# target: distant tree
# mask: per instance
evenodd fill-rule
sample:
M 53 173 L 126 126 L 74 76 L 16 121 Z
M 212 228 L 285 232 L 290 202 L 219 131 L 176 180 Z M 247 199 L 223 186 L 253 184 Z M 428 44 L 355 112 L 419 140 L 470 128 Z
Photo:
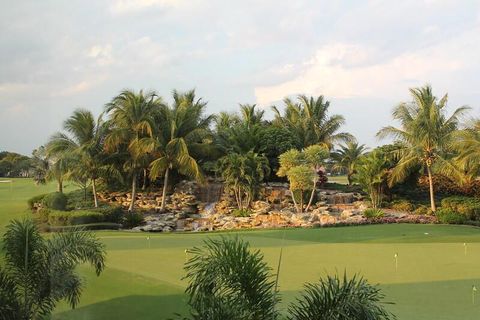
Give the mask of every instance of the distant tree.
M 129 173 L 132 182 L 131 193 L 131 201 L 128 209 L 131 213 L 134 209 L 137 189 L 137 179 L 145 167 L 145 163 L 148 162 L 149 155 L 142 141 L 143 138 L 152 138 L 154 133 L 155 125 L 155 118 L 162 103 L 161 99 L 153 92 L 145 92 L 141 91 L 137 93 L 129 90 L 124 90 L 120 94 L 113 98 L 111 102 L 106 105 L 105 110 L 110 117 L 109 121 L 110 131 L 105 140 L 105 149 L 110 153 L 119 153 L 123 152 L 127 155 L 123 158 L 123 169 Z
M 47 180 L 46 179 L 49 168 L 49 162 L 47 158 L 45 147 L 43 145 L 37 149 L 33 150 L 32 155 L 31 166 L 32 164 L 33 178 L 35 184 L 45 184 Z
M 349 133 L 338 132 L 345 121 L 342 115 L 335 115 L 329 116 L 328 111 L 331 102 L 325 100 L 324 96 L 312 97 L 308 97 L 305 95 L 298 95 L 296 103 L 289 98 L 284 99 L 284 113 L 282 114 L 276 106 L 272 107 L 275 114 L 274 124 L 288 129 L 296 138 L 300 143 L 300 147 L 303 148 L 316 144 L 322 144 L 331 149 L 335 143 L 349 141 L 352 137 Z
M 90 263 L 95 269 L 97 276 L 105 269 L 105 252 L 104 247 L 92 233 L 82 231 L 55 233 L 46 239 L 41 236 L 35 224 L 30 220 L 14 220 L 8 225 L 3 241 L 4 262 L 0 268 L 0 319 L 44 319 L 48 317 L 59 301 L 64 300 L 73 308 L 78 304 L 82 291 L 83 281 L 76 271 L 78 264 Z
M 398 151 L 399 159 L 397 166 L 393 169 L 389 179 L 390 185 L 403 181 L 419 164 L 425 167 L 428 175 L 431 207 L 431 211 L 436 211 L 432 174 L 434 170 L 448 171 L 452 164 L 448 161 L 454 136 L 459 124 L 459 117 L 469 108 L 463 107 L 456 109 L 450 117 L 445 116 L 448 96 L 444 95 L 439 101 L 433 94 L 432 89 L 429 85 L 419 88 L 409 89 L 413 99 L 413 103 L 402 103 L 393 110 L 393 118 L 401 123 L 401 128 L 391 126 L 385 127 L 376 134 L 381 138 L 389 136 L 398 140 L 403 147 Z
M 241 209 L 248 208 L 257 195 L 259 190 L 260 184 L 270 171 L 268 164 L 268 159 L 264 156 L 250 151 L 245 154 L 230 153 L 218 160 L 218 170 L 225 182 L 226 187 L 233 191 L 238 208 Z
M 345 170 L 347 174 L 348 185 L 351 186 L 353 181 L 352 177 L 356 172 L 356 168 L 361 157 L 366 151 L 365 145 L 359 145 L 357 141 L 350 141 L 345 144 L 340 146 L 338 150 L 334 151 L 331 156 L 334 163 L 334 169 L 340 169 Z

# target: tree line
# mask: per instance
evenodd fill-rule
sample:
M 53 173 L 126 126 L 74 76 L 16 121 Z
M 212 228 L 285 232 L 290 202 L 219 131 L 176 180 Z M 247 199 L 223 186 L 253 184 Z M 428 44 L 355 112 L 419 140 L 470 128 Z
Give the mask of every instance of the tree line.
M 432 212 L 436 210 L 434 174 L 446 175 L 459 184 L 467 184 L 476 180 L 479 172 L 480 126 L 478 120 L 464 121 L 468 107 L 460 107 L 447 115 L 448 94 L 437 99 L 430 86 L 410 89 L 411 101 L 401 103 L 393 109 L 392 116 L 399 126 L 386 126 L 377 133 L 379 138 L 393 137 L 394 143 L 369 150 L 350 134 L 341 130 L 345 123 L 344 116 L 329 113 L 330 103 L 324 96 L 310 97 L 303 95 L 283 100 L 282 106 L 273 106 L 274 120 L 266 120 L 262 109 L 253 104 L 241 104 L 237 113 L 221 112 L 215 115 L 206 114 L 207 101 L 197 97 L 194 90 L 185 92 L 173 91 L 170 104 L 155 92 L 124 90 L 105 105 L 103 113 L 97 118 L 87 109 L 78 109 L 63 123 L 63 131 L 53 135 L 45 145 L 34 151 L 36 161 L 34 178 L 38 183 L 49 179 L 57 181 L 58 191 L 62 192 L 62 182 L 67 178 L 85 187 L 92 186 L 94 203 L 98 207 L 97 186 L 100 181 L 110 188 L 129 188 L 132 195 L 129 211 L 134 211 L 134 200 L 139 188 L 145 189 L 153 185 L 163 185 L 162 210 L 168 190 L 174 180 L 181 176 L 204 182 L 207 176 L 221 177 L 234 196 L 239 209 L 248 208 L 257 195 L 261 181 L 285 179 L 289 181 L 295 204 L 300 212 L 309 209 L 315 189 L 325 172 L 341 172 L 347 175 L 349 185 L 358 182 L 369 195 L 374 208 L 380 205 L 386 189 L 402 182 L 414 172 L 428 176 Z

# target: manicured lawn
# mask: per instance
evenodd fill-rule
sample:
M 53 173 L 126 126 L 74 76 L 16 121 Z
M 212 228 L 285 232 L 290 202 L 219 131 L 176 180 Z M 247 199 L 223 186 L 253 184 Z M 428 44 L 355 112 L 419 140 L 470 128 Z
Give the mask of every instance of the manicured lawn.
M 186 258 L 185 249 L 198 245 L 207 237 L 230 236 L 238 235 L 263 252 L 267 261 L 272 268 L 276 268 L 280 247 L 284 247 L 283 262 L 280 273 L 280 286 L 284 309 L 294 298 L 305 281 L 315 281 L 324 274 L 337 272 L 360 273 L 373 283 L 379 283 L 387 296 L 387 300 L 396 304 L 388 307 L 402 319 L 478 319 L 480 315 L 480 296 L 477 303 L 472 304 L 472 284 L 480 288 L 480 229 L 471 227 L 432 225 L 383 225 L 321 229 L 301 229 L 253 231 L 234 233 L 186 234 L 149 234 L 151 240 L 147 240 L 147 234 L 109 231 L 97 232 L 108 248 L 107 269 L 98 279 L 89 268 L 82 266 L 80 270 L 87 282 L 80 304 L 75 310 L 71 310 L 64 304 L 59 305 L 53 319 L 162 319 L 173 318 L 175 312 L 186 314 L 186 301 L 183 292 L 186 283 L 180 279 L 184 274 L 182 268 Z M 13 200 L 7 207 L 1 206 L 2 224 L 6 223 L 7 218 L 21 215 L 25 207 L 21 199 L 29 197 L 26 185 L 22 196 L 18 196 L 16 205 Z M 6 189 L 0 189 L 0 199 L 7 199 Z M 398 270 L 395 269 L 394 253 L 398 253 Z M 37 191 L 34 186 L 29 188 L 32 192 Z M 467 243 L 467 254 L 465 250 L 464 243 Z
M 347 176 L 345 175 L 339 175 L 337 176 L 328 176 L 328 182 L 333 183 L 346 184 L 344 185 L 348 184 Z

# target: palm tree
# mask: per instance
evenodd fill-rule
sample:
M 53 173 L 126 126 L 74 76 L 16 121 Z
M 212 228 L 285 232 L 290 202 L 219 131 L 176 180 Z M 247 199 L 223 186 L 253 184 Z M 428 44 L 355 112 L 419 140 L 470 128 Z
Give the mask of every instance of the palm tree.
M 101 117 L 96 120 L 90 111 L 82 109 L 75 110 L 73 115 L 64 122 L 63 128 L 67 133 L 58 132 L 52 136 L 46 148 L 50 154 L 62 156 L 67 155 L 74 158 L 79 167 L 76 171 L 80 171 L 88 176 L 91 181 L 95 208 L 98 207 L 98 202 L 96 190 L 96 181 L 107 168 L 104 163 L 105 157 L 103 151 L 105 137 L 107 133 L 107 125 L 102 121 Z
M 453 146 L 458 155 L 458 156 L 453 159 L 456 170 L 445 172 L 448 176 L 453 177 L 462 183 L 470 183 L 476 179 L 480 174 L 480 120 L 475 118 L 469 126 L 462 130 L 457 131 L 455 134 Z
M 45 147 L 41 146 L 38 148 L 32 151 L 32 159 L 33 179 L 36 185 L 42 184 L 46 184 L 47 180 L 46 178 L 49 167 L 49 162 L 47 157 Z
M 352 137 L 349 133 L 338 132 L 341 126 L 346 122 L 342 115 L 335 115 L 329 116 L 328 111 L 331 102 L 325 100 L 324 96 L 312 97 L 308 97 L 304 95 L 299 95 L 296 103 L 289 98 L 284 99 L 285 108 L 283 116 L 276 106 L 272 107 L 275 114 L 275 124 L 289 129 L 297 138 L 300 141 L 302 149 L 314 144 L 323 144 L 331 148 L 335 143 L 352 139 Z
M 222 319 L 240 320 L 255 319 L 278 319 L 278 314 L 275 308 L 277 300 L 277 295 L 275 289 L 275 282 L 271 280 L 270 269 L 263 260 L 263 255 L 258 251 L 251 252 L 249 244 L 237 238 L 223 238 L 217 239 L 207 239 L 202 247 L 196 247 L 188 251 L 190 258 L 186 264 L 185 269 L 187 273 L 185 277 L 189 282 L 186 291 L 189 297 L 188 301 L 193 319 L 211 320 Z
M 270 173 L 270 169 L 268 164 L 268 160 L 265 156 L 256 154 L 252 150 L 244 154 L 231 153 L 218 160 L 218 169 L 228 188 L 233 191 L 237 205 L 240 210 L 250 207 L 251 201 L 253 201 L 257 195 L 259 190 L 260 184 Z
M 335 163 L 334 166 L 335 169 L 341 169 L 346 171 L 347 175 L 348 185 L 351 186 L 353 181 L 352 178 L 356 172 L 356 168 L 361 157 L 365 153 L 366 149 L 365 144 L 359 145 L 358 141 L 350 141 L 343 145 L 340 145 L 339 149 L 332 153 L 332 158 Z
M 155 125 L 154 121 L 162 103 L 160 98 L 153 92 L 145 92 L 141 91 L 137 93 L 130 90 L 124 90 L 117 96 L 113 98 L 111 102 L 106 105 L 105 110 L 110 117 L 109 121 L 110 131 L 105 140 L 105 148 L 109 153 L 125 151 L 128 155 L 124 160 L 123 169 L 130 173 L 132 184 L 131 200 L 128 211 L 133 212 L 136 196 L 137 180 L 140 172 L 145 166 L 146 159 L 149 155 L 141 142 L 143 138 L 152 138 L 154 133 Z
M 265 263 L 261 252 L 251 250 L 249 243 L 241 240 L 237 237 L 221 237 L 221 238 L 205 240 L 202 247 L 196 247 L 187 251 L 189 258 L 185 265 L 186 274 L 185 279 L 189 282 L 186 291 L 190 308 L 191 319 L 214 320 L 224 319 L 237 320 L 264 319 L 279 319 L 277 307 L 279 301 L 278 288 L 279 272 L 282 259 L 280 254 L 277 274 L 273 281 L 270 267 Z M 348 279 L 345 272 L 343 279 L 336 276 L 328 276 L 317 283 L 305 285 L 305 289 L 297 300 L 290 305 L 287 319 L 294 320 L 319 319 L 331 319 L 344 320 L 351 319 L 374 320 L 384 320 L 395 319 L 394 315 L 384 309 L 384 296 L 378 287 L 371 285 L 364 279 L 358 276 Z
M 422 165 L 428 173 L 431 208 L 432 211 L 436 211 L 432 171 L 438 168 L 444 170 L 452 165 L 447 161 L 451 149 L 453 138 L 459 124 L 459 117 L 469 108 L 463 107 L 457 108 L 449 118 L 446 114 L 446 109 L 448 98 L 447 93 L 439 100 L 433 95 L 432 88 L 428 85 L 424 87 L 409 89 L 413 99 L 413 103 L 402 103 L 393 110 L 393 118 L 401 123 L 401 128 L 390 126 L 382 128 L 377 135 L 381 138 L 389 136 L 398 140 L 404 146 L 398 151 L 399 159 L 397 166 L 393 169 L 389 179 L 389 184 L 392 185 L 405 179 L 417 165 Z
M 150 165 L 150 177 L 154 179 L 163 175 L 164 179 L 161 207 L 161 210 L 165 209 L 167 191 L 170 171 L 175 169 L 182 174 L 202 182 L 203 176 L 200 167 L 195 157 L 206 153 L 206 152 L 212 144 L 207 141 L 210 135 L 210 131 L 209 127 L 214 116 L 204 116 L 206 104 L 202 99 L 196 99 L 194 89 L 185 93 L 173 92 L 174 103 L 171 107 L 163 105 L 156 120 L 157 125 L 154 138 L 152 139 L 146 139 L 142 142 L 153 154 L 155 158 Z
M 380 206 L 383 198 L 384 190 L 389 172 L 388 167 L 389 162 L 385 155 L 379 151 L 374 151 L 361 157 L 357 172 L 355 176 L 355 181 L 361 185 L 364 191 L 368 193 L 373 207 L 375 209 Z
M 8 226 L 3 239 L 4 259 L 5 263 L 0 268 L 0 319 L 46 319 L 54 309 L 58 301 L 66 300 L 73 309 L 79 302 L 83 285 L 83 281 L 76 271 L 78 264 L 90 263 L 95 269 L 97 276 L 105 269 L 105 253 L 104 246 L 98 240 L 93 233 L 80 231 L 56 233 L 46 239 L 41 236 L 37 228 L 32 220 L 13 220 Z
M 262 147 L 262 134 L 264 130 L 263 122 L 264 110 L 258 110 L 256 105 L 240 104 L 240 116 L 234 114 L 220 113 L 216 118 L 216 144 L 220 151 L 224 155 L 234 152 L 235 153 L 244 154 L 250 151 L 258 153 Z
M 395 317 L 382 306 L 384 297 L 379 288 L 370 284 L 364 279 L 356 275 L 352 278 L 348 279 L 345 273 L 342 279 L 337 275 L 327 277 L 314 284 L 306 284 L 300 298 L 289 307 L 289 320 L 331 319 L 340 320 L 360 319 L 369 320 L 382 320 L 395 319 Z

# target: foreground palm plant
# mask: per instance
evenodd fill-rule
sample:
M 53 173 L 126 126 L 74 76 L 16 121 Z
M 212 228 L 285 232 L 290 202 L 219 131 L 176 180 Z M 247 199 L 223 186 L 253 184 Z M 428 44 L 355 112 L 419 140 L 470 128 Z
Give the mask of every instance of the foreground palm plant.
M 43 319 L 49 315 L 60 300 L 66 300 L 73 309 L 78 304 L 83 286 L 80 276 L 75 272 L 75 268 L 82 263 L 90 263 L 95 269 L 97 276 L 102 272 L 105 266 L 105 254 L 104 247 L 93 234 L 89 232 L 77 231 L 58 233 L 47 239 L 42 237 L 32 220 L 26 219 L 22 221 L 14 220 L 8 225 L 3 240 L 3 247 L 5 254 L 5 264 L 0 269 L 0 320 L 18 320 Z
M 370 285 L 366 280 L 356 275 L 349 279 L 345 273 L 342 279 L 338 275 L 332 276 L 328 276 L 317 283 L 312 283 L 306 284 L 304 289 L 297 301 L 290 306 L 288 311 L 289 315 L 288 320 L 310 320 L 314 319 L 343 320 L 382 320 L 395 319 L 395 317 L 384 308 L 382 301 L 385 297 L 377 286 Z
M 190 257 L 185 266 L 187 273 L 186 278 L 189 283 L 186 292 L 189 297 L 189 304 L 191 308 L 191 319 L 212 320 L 265 320 L 281 318 L 277 306 L 280 299 L 278 293 L 278 273 L 275 282 L 271 280 L 271 270 L 263 260 L 263 255 L 258 251 L 252 251 L 248 243 L 237 238 L 223 237 L 219 239 L 207 239 L 202 247 L 197 247 L 187 252 Z M 378 287 L 370 285 L 366 280 L 357 276 L 350 279 L 345 274 L 342 280 L 337 276 L 327 277 L 314 284 L 306 284 L 304 292 L 288 309 L 288 320 L 383 320 L 396 319 L 393 315 L 386 311 L 383 305 L 384 296 Z M 280 253 L 278 272 L 282 261 Z
M 448 155 L 451 150 L 454 136 L 459 124 L 459 117 L 469 108 L 463 107 L 456 109 L 450 117 L 446 117 L 446 111 L 448 96 L 444 95 L 440 100 L 435 97 L 430 86 L 419 88 L 409 89 L 413 99 L 413 103 L 402 103 L 393 110 L 393 118 L 401 123 L 401 128 L 390 126 L 382 128 L 377 135 L 381 138 L 389 136 L 398 140 L 403 147 L 399 151 L 399 162 L 390 175 L 389 180 L 390 185 L 403 181 L 414 169 L 421 165 L 426 169 L 429 181 L 431 210 L 436 212 L 433 181 L 433 170 L 450 171 L 446 169 L 451 165 L 448 160 Z
M 189 296 L 189 304 L 191 308 L 191 315 L 192 319 L 213 320 L 227 319 L 234 320 L 267 319 L 277 319 L 277 314 L 275 306 L 278 299 L 274 289 L 275 283 L 271 280 L 270 269 L 263 260 L 263 255 L 258 251 L 251 251 L 248 243 L 242 241 L 237 238 L 223 238 L 206 240 L 203 246 L 194 248 L 187 252 L 191 257 L 185 266 L 187 273 L 186 278 L 189 282 L 186 292 Z

